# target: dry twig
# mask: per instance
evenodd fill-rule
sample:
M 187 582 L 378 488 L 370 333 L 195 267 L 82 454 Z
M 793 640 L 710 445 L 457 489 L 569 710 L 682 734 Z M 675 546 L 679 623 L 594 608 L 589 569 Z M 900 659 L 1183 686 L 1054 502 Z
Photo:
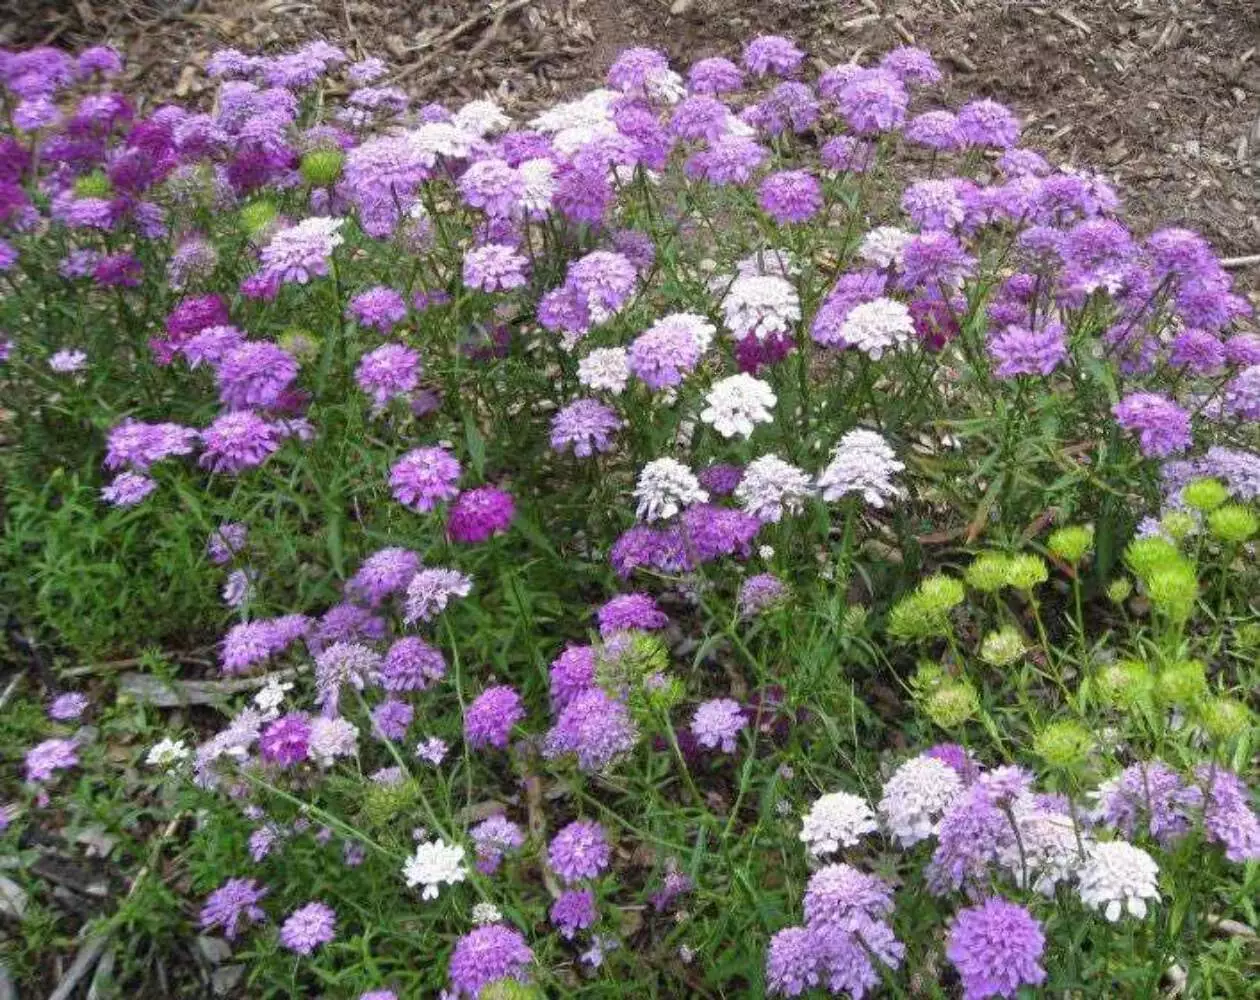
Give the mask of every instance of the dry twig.
M 446 46 L 466 33 L 487 18 L 494 18 L 495 24 L 500 24 L 503 18 L 531 4 L 535 0 L 512 0 L 501 8 L 481 11 L 467 19 L 426 46 L 421 47 L 421 51 L 428 50 L 424 56 L 394 75 L 391 82 L 396 84 L 411 77 L 426 67 L 441 54 Z M 491 30 L 495 30 L 493 24 Z

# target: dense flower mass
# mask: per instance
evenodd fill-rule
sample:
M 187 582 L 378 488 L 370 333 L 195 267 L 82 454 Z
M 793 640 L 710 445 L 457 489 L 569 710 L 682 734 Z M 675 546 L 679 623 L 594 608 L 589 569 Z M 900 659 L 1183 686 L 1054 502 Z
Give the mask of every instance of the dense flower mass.
M 4 507 L 0 570 L 8 658 L 23 667 L 0 694 L 17 774 L 0 813 L 11 847 L 104 850 L 155 926 L 195 924 L 217 988 L 240 971 L 246 993 L 489 1000 L 557 995 L 1073 995 L 1111 989 L 1232 990 L 1260 842 L 1254 790 L 1255 547 L 1260 536 L 1260 344 L 1247 272 L 1186 228 L 1133 232 L 1107 179 L 1036 151 L 991 73 L 994 97 L 960 98 L 929 51 L 909 45 L 823 67 L 790 38 L 767 34 L 731 49 L 717 32 L 715 53 L 685 65 L 646 45 L 616 55 L 603 85 L 523 116 L 514 80 L 473 100 L 416 101 L 434 81 L 319 41 L 267 55 L 220 49 L 180 83 L 196 100 L 125 93 L 137 76 L 112 49 L 0 51 L 0 428 Z M 143 963 L 115 963 L 123 992 L 170 963 L 160 934 Z M 463 38 L 475 49 L 529 10 L 515 6 Z M 46 893 L 26 902 L 32 929 L 71 897 Z M 433 57 L 468 22 L 416 43 Z

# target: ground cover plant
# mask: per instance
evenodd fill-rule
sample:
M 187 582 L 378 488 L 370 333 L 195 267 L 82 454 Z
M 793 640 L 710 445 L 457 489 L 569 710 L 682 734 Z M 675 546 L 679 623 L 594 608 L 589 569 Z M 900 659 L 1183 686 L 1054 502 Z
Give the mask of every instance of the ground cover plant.
M 165 995 L 396 997 L 882 995 L 1247 996 L 1255 972 L 1260 830 L 1250 792 L 1260 621 L 1254 607 L 1260 335 L 1206 242 L 1182 228 L 1130 233 L 1105 177 L 1053 165 L 1021 143 L 1016 116 L 989 98 L 946 110 L 932 98 L 941 73 L 928 53 L 907 47 L 814 74 L 788 38 L 750 39 L 740 65 L 713 57 L 676 72 L 657 51 L 631 48 L 610 67 L 606 87 L 517 122 L 490 101 L 411 107 L 382 64 L 317 42 L 279 57 L 217 52 L 213 106 L 136 109 L 109 85 L 119 58 L 110 50 L 8 52 L 0 62 L 8 124 L 0 154 L 5 516 L 2 587 L 14 644 L 37 682 L 5 706 L 6 854 L 28 868 L 22 916 L 5 928 L 9 969 L 38 983 L 58 947 L 100 941 L 98 986 Z M 41 858 L 86 836 L 126 887 L 113 906 L 66 917 L 33 876 Z

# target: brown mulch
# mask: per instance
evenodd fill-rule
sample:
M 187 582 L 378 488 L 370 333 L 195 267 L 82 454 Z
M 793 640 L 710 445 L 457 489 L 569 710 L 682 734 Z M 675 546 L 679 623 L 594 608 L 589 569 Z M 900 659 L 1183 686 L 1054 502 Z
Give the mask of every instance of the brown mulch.
M 0 42 L 23 44 L 46 41 L 74 48 L 108 39 L 126 53 L 134 85 L 149 93 L 195 96 L 203 82 L 197 69 L 215 48 L 278 49 L 315 37 L 326 37 L 358 55 L 380 54 L 400 67 L 400 83 L 420 98 L 451 100 L 491 94 L 511 108 L 533 108 L 598 82 L 617 50 L 631 43 L 663 46 L 682 65 L 706 54 L 737 54 L 743 41 L 756 33 L 787 33 L 827 64 L 909 42 L 928 48 L 952 71 L 943 96 L 952 103 L 977 93 L 1010 103 L 1025 117 L 1029 142 L 1065 162 L 1104 168 L 1124 192 L 1130 218 L 1140 230 L 1159 224 L 1184 224 L 1203 231 L 1225 258 L 1260 254 L 1260 6 L 1252 0 L 892 0 L 556 0 L 106 0 L 0 0 Z M 1260 294 L 1260 264 L 1236 269 L 1241 286 Z

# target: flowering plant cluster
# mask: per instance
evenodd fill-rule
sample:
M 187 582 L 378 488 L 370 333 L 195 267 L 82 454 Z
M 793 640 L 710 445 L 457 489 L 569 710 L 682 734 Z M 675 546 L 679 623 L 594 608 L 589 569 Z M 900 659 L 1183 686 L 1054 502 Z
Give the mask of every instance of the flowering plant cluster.
M 180 702 L 195 671 L 215 710 L 165 715 L 136 754 L 155 812 L 194 829 L 181 861 L 198 931 L 247 956 L 250 996 L 442 997 L 803 995 L 1154 996 L 1166 982 L 1191 996 L 1232 995 L 1258 887 L 1260 829 L 1249 790 L 1260 621 L 1252 596 L 1260 487 L 1260 332 L 1207 243 L 1184 228 L 1132 234 L 1103 175 L 1054 165 L 1022 141 L 1017 115 L 989 98 L 943 107 L 933 57 L 909 47 L 812 75 L 790 39 L 760 36 L 736 60 L 708 57 L 678 71 L 653 48 L 620 53 L 601 88 L 517 120 L 491 100 L 415 106 L 384 65 L 318 41 L 281 56 L 218 51 L 205 66 L 218 88 L 209 109 L 165 104 L 142 115 L 110 82 L 122 65 L 111 49 L 0 53 L 6 124 L 0 145 L 0 382 L 6 395 L 4 597 L 24 629 L 59 657 L 141 663 Z M 111 814 L 79 772 L 122 783 L 114 738 L 136 724 L 100 679 L 57 696 L 12 738 L 23 771 L 1 816 L 17 842 L 59 807 Z

